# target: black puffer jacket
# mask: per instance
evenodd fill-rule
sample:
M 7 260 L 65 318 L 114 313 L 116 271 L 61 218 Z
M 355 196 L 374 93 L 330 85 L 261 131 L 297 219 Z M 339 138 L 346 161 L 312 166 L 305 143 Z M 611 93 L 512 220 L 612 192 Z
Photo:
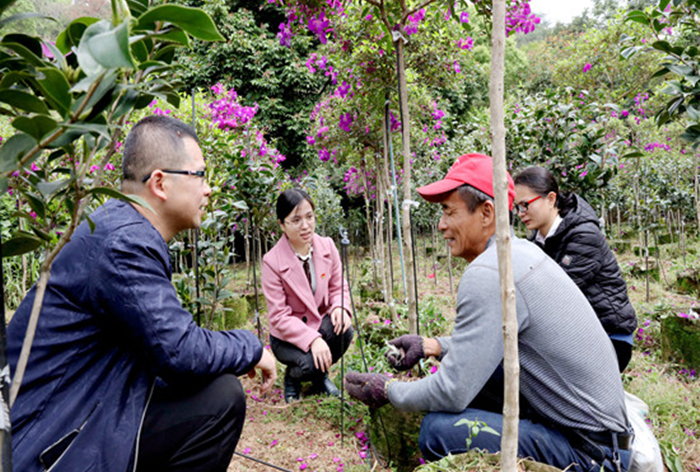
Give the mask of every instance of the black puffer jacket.
M 600 229 L 596 213 L 586 201 L 577 195 L 570 194 L 571 204 L 567 205 L 568 210 L 559 210 L 563 220 L 556 231 L 545 240 L 544 251 L 562 267 L 587 297 L 608 334 L 630 334 L 636 329 L 637 321 L 634 309 L 628 297 L 626 284 L 622 277 L 619 266 Z M 530 235 L 529 239 L 534 242 L 536 231 Z

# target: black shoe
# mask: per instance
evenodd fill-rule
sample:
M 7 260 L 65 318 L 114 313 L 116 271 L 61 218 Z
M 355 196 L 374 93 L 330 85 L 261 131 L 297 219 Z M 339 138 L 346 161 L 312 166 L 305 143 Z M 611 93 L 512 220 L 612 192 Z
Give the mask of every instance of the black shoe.
M 291 403 L 300 399 L 300 392 L 301 388 L 300 381 L 292 378 L 286 372 L 284 379 L 284 396 L 286 403 Z
M 313 387 L 314 393 L 324 395 L 332 396 L 336 397 L 340 397 L 340 392 L 334 384 L 329 378 L 327 374 L 326 374 L 313 380 Z

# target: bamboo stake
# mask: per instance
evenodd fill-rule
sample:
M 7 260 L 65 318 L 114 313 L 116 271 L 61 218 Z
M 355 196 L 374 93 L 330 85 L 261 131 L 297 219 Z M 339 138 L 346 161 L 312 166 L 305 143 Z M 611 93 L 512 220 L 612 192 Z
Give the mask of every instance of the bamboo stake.
M 508 206 L 508 185 L 505 155 L 504 93 L 505 23 L 505 0 L 493 0 L 493 17 L 490 92 L 490 106 L 492 133 L 493 179 L 496 213 L 496 235 L 503 316 L 504 364 L 505 380 L 503 419 L 503 433 L 501 443 L 501 469 L 505 472 L 517 472 L 517 462 L 519 407 L 519 382 L 518 327 L 516 314 L 515 293 L 511 254 L 511 237 Z

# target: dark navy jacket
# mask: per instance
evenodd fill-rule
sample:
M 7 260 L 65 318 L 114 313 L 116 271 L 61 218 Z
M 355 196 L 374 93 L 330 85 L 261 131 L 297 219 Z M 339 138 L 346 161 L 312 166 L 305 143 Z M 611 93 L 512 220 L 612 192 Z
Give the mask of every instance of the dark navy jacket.
M 600 229 L 597 216 L 593 208 L 583 199 L 575 194 L 571 194 L 571 206 L 565 211 L 561 211 L 562 221 L 554 233 L 545 239 L 543 250 L 558 263 L 582 291 L 594 309 L 604 328 L 609 335 L 617 334 L 628 335 L 635 331 L 637 324 L 635 311 L 628 297 L 627 287 L 616 259 Z M 530 236 L 530 240 L 535 241 L 536 230 Z
M 93 234 L 86 221 L 81 224 L 71 240 L 61 251 L 54 263 L 26 373 L 18 397 L 11 410 L 14 470 L 24 472 L 49 470 L 74 472 L 89 471 L 126 471 L 135 452 L 137 437 L 150 393 L 157 377 L 169 382 L 203 382 L 222 373 L 244 374 L 254 367 L 262 355 L 262 345 L 250 331 L 215 332 L 197 327 L 190 313 L 182 308 L 171 281 L 171 267 L 167 244 L 149 221 L 127 203 L 111 200 L 90 215 L 96 226 Z M 16 367 L 35 294 L 34 286 L 17 310 L 8 327 L 8 352 L 12 374 Z

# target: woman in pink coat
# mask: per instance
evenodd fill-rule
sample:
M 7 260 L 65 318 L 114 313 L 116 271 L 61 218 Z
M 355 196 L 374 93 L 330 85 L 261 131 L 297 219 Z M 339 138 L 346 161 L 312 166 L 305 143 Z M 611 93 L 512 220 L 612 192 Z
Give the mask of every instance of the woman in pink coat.
M 342 280 L 342 270 L 340 257 L 332 239 L 315 235 L 314 203 L 305 191 L 298 189 L 289 189 L 278 197 L 276 208 L 278 222 L 284 234 L 277 243 L 263 258 L 262 281 L 263 291 L 267 301 L 270 330 L 270 345 L 277 359 L 287 366 L 284 379 L 284 396 L 288 403 L 300 398 L 300 381 L 312 380 L 314 393 L 339 396 L 338 390 L 328 376 L 329 368 L 344 354 L 353 338 L 350 315 L 350 300 L 347 282 Z

